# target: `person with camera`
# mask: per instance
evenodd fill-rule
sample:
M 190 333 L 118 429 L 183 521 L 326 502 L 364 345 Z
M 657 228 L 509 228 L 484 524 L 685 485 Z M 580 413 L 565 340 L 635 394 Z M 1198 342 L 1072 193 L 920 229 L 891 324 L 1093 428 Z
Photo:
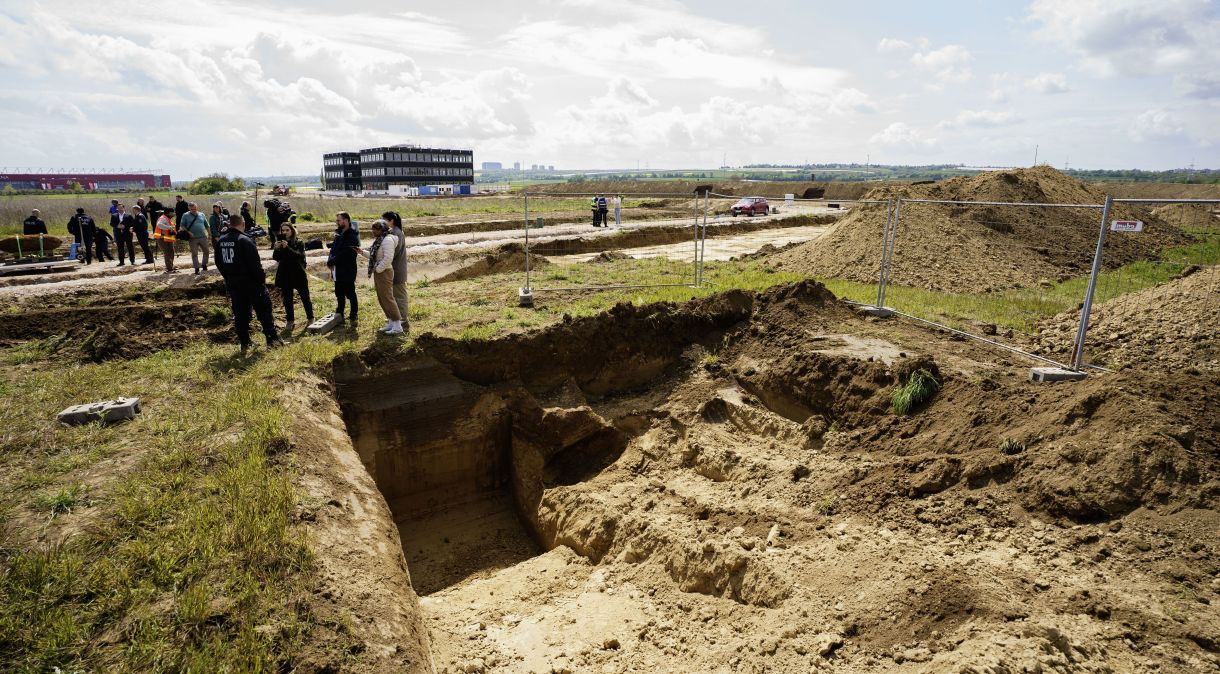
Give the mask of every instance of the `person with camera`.
M 251 343 L 250 328 L 251 312 L 257 316 L 269 348 L 282 345 L 282 341 L 276 333 L 272 313 L 271 301 L 266 289 L 266 277 L 254 240 L 244 235 L 245 225 L 240 215 L 234 215 L 229 217 L 229 226 L 216 243 L 216 265 L 223 278 L 230 298 L 235 327 L 239 340 L 241 354 L 245 356 Z
M 331 269 L 337 303 L 336 313 L 342 318 L 347 300 L 351 305 L 349 319 L 352 329 L 357 328 L 358 304 L 355 285 L 357 276 L 357 256 L 360 249 L 360 238 L 347 211 L 341 211 L 335 216 L 336 230 L 334 240 L 330 245 L 327 266 Z
M 293 292 L 299 294 L 302 306 L 305 310 L 307 322 L 312 323 L 314 319 L 313 307 L 310 296 L 306 268 L 305 244 L 298 239 L 295 227 L 292 223 L 283 223 L 281 227 L 281 239 L 273 244 L 272 258 L 279 263 L 276 271 L 274 285 L 280 289 L 286 316 L 286 329 L 290 331 L 294 328 L 294 307 Z

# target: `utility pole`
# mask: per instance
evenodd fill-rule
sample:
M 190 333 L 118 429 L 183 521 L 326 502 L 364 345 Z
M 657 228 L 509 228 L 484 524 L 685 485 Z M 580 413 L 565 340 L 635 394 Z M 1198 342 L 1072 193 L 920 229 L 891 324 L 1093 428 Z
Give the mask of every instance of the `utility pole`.
M 1035 150 L 1033 166 L 1036 167 L 1037 165 L 1037 159 L 1039 146 L 1036 143 Z

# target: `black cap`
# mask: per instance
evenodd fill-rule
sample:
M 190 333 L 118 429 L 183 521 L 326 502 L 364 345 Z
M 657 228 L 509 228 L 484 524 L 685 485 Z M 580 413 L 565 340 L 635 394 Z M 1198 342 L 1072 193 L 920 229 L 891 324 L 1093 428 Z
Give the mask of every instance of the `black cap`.
M 84 214 L 85 211 L 84 210 L 81 206 L 76 209 L 76 213 L 79 214 Z

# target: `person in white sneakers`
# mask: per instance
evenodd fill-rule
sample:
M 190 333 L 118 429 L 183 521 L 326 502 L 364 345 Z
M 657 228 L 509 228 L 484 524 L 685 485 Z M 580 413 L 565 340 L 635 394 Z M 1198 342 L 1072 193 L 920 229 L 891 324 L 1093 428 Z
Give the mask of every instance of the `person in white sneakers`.
M 368 259 L 368 274 L 373 279 L 379 303 L 387 318 L 387 324 L 379 331 L 386 334 L 403 334 L 402 319 L 393 293 L 394 269 L 392 265 L 397 244 L 397 239 L 385 221 L 379 219 L 372 224 L 372 230 L 375 238 L 368 250 L 360 249 L 358 253 Z

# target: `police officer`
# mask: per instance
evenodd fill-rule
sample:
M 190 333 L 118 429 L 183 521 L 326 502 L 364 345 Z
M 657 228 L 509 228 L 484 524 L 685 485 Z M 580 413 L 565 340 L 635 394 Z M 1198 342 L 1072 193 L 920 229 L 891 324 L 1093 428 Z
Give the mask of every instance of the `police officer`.
M 597 205 L 600 222 L 602 227 L 608 227 L 608 199 L 603 195 L 599 195 L 597 199 Z
M 30 235 L 47 234 L 48 232 L 45 222 L 40 217 L 40 211 L 37 209 L 33 209 L 30 216 L 23 221 L 23 235 Z
M 266 278 L 256 246 L 252 238 L 244 236 L 245 224 L 240 214 L 229 217 L 229 227 L 214 244 L 216 265 L 223 277 L 229 295 L 242 355 L 247 353 L 250 343 L 250 319 L 251 309 L 257 315 L 269 348 L 284 344 L 276 333 L 272 313 L 271 301 L 266 289 Z
M 78 252 L 83 245 L 84 259 L 81 263 L 88 264 L 92 263 L 94 241 L 96 230 L 96 224 L 92 218 L 85 213 L 84 209 L 78 207 L 74 216 L 68 221 L 67 228 L 69 233 L 73 234 Z

